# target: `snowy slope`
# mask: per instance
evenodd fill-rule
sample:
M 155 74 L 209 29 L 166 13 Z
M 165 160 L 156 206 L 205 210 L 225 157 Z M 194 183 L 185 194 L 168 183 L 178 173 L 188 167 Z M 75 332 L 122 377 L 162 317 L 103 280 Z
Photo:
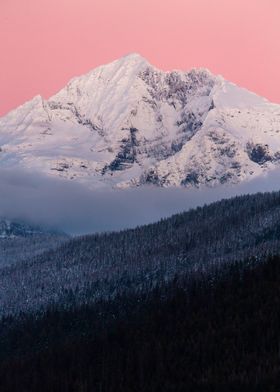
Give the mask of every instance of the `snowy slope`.
M 127 187 L 153 183 L 160 186 L 198 186 L 202 184 L 214 185 L 227 182 L 236 183 L 256 176 L 279 165 L 280 159 L 280 107 L 211 73 L 204 69 L 195 69 L 188 72 L 177 71 L 165 72 L 158 70 L 137 54 L 132 54 L 111 63 L 97 68 L 85 75 L 72 79 L 66 87 L 48 100 L 38 96 L 0 119 L 0 167 L 21 167 L 34 170 L 49 175 L 67 178 L 85 183 L 90 187 L 104 186 Z

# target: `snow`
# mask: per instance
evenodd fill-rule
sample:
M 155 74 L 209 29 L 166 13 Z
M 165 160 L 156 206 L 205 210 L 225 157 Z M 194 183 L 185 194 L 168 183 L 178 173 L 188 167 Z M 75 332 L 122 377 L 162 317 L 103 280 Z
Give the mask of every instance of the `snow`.
M 220 86 L 218 83 L 213 90 L 212 94 L 215 106 L 219 108 L 240 108 L 244 109 L 257 107 L 265 105 L 268 101 L 264 98 L 260 97 L 254 93 L 251 92 L 243 88 L 241 88 L 230 82 L 226 81 L 221 78 L 220 81 Z
M 64 88 L 47 101 L 39 95 L 0 119 L 0 162 L 3 167 L 21 167 L 50 175 L 82 182 L 93 189 L 99 186 L 128 187 L 152 182 L 161 186 L 197 186 L 204 184 L 214 186 L 224 181 L 234 183 L 249 179 L 278 166 L 280 150 L 280 106 L 272 103 L 211 73 L 206 69 L 195 69 L 188 72 L 178 71 L 163 72 L 152 66 L 140 55 L 133 53 L 111 63 L 97 68 L 85 75 L 73 78 Z M 267 151 L 264 160 L 259 151 Z

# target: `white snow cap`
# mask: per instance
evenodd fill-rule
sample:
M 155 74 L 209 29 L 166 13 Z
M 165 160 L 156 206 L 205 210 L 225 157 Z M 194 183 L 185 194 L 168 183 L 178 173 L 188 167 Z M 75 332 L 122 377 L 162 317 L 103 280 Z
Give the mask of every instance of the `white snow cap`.
M 207 68 L 197 68 L 186 72 L 177 70 L 165 72 L 156 68 L 138 53 L 131 53 L 108 64 L 97 67 L 84 75 L 73 78 L 66 86 L 46 101 L 39 95 L 0 119 L 0 164 L 2 168 L 18 167 L 57 177 L 80 182 L 91 188 L 102 187 L 122 188 L 144 185 L 198 187 L 202 185 L 216 186 L 222 183 L 236 183 L 250 179 L 277 167 L 280 163 L 280 106 L 254 94 L 227 81 L 222 77 L 213 75 Z

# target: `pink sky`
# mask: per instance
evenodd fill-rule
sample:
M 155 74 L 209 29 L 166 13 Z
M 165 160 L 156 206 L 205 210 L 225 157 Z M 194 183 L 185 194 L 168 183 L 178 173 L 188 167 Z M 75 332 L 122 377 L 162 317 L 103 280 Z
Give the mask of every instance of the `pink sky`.
M 130 52 L 138 52 L 159 68 L 167 70 L 175 68 L 188 70 L 193 67 L 207 67 L 212 71 L 275 102 L 280 102 L 280 0 L 37 0 L 0 0 L 0 115 L 38 94 L 48 97 L 65 85 L 71 77 L 84 73 L 101 64 L 109 62 Z

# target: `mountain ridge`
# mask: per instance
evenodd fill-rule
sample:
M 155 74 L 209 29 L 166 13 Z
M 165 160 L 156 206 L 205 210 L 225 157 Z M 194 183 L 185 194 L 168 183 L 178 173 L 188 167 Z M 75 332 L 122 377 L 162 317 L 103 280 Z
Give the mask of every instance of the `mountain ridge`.
M 209 70 L 201 68 L 188 71 L 160 71 L 138 54 L 130 54 L 109 64 L 98 67 L 84 75 L 73 78 L 64 88 L 46 101 L 39 95 L 0 119 L 0 164 L 5 167 L 21 165 L 25 168 L 51 175 L 79 181 L 92 188 L 105 186 L 120 188 L 144 185 L 198 187 L 202 185 L 214 186 L 226 183 L 238 183 L 260 175 L 278 166 L 280 157 L 280 105 L 269 103 L 266 99 L 239 87 L 220 76 L 212 75 Z

